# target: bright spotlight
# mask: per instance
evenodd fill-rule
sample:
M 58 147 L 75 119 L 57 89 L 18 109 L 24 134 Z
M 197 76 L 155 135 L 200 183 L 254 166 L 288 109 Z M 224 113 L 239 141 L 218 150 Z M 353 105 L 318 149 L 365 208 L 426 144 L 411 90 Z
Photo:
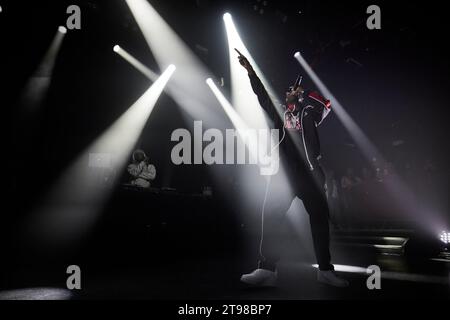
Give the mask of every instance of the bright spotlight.
M 294 55 L 295 59 L 296 58 L 300 57 L 300 52 L 296 52 Z
M 445 244 L 449 244 L 450 242 L 450 232 L 442 231 L 439 237 L 441 241 Z
M 225 14 L 224 12 L 223 19 L 226 20 L 230 21 L 232 17 L 230 13 L 226 12 Z
M 113 51 L 117 53 L 119 52 L 121 48 L 120 47 L 119 45 L 116 45 L 113 47 Z
M 63 34 L 66 34 L 67 33 L 67 29 L 63 26 L 59 26 L 58 29 L 59 32 Z
M 168 67 L 168 71 L 170 72 L 174 72 L 176 70 L 176 66 L 172 64 L 171 63 Z

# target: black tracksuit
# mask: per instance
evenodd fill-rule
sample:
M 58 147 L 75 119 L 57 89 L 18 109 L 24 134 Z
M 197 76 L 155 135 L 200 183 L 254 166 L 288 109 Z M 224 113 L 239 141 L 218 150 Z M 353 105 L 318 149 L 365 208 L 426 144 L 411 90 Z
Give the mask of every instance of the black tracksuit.
M 330 260 L 329 243 L 329 226 L 328 222 L 329 212 L 325 192 L 325 175 L 319 163 L 320 155 L 320 145 L 317 128 L 330 109 L 329 102 L 315 92 L 305 90 L 303 102 L 297 104 L 297 113 L 293 113 L 298 117 L 296 129 L 286 129 L 285 137 L 279 147 L 280 159 L 281 163 L 280 168 L 285 170 L 290 186 L 286 186 L 286 181 L 279 172 L 271 178 L 264 210 L 264 228 L 259 268 L 274 270 L 279 257 L 276 246 L 277 238 L 277 233 L 292 202 L 296 196 L 301 199 L 309 215 L 315 253 L 321 270 L 333 270 Z M 283 117 L 284 110 L 277 111 L 263 85 L 257 75 L 253 73 L 249 75 L 253 90 L 257 96 L 260 104 L 274 123 L 274 128 L 282 131 L 285 124 Z

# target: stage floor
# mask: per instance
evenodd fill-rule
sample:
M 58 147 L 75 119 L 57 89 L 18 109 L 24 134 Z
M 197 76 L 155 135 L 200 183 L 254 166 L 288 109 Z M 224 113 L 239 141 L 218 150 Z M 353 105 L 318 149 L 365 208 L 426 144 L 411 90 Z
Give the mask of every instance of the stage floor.
M 450 261 L 435 259 L 425 259 L 421 261 L 410 261 L 401 256 L 376 254 L 365 249 L 351 249 L 347 247 L 334 248 L 334 262 L 339 274 L 350 281 L 350 286 L 344 289 L 331 287 L 320 284 L 316 281 L 316 269 L 310 263 L 286 257 L 279 264 L 279 285 L 275 288 L 250 288 L 239 282 L 241 273 L 251 271 L 255 266 L 255 261 L 232 256 L 204 258 L 158 260 L 140 265 L 138 261 L 131 263 L 122 261 L 110 262 L 104 265 L 85 263 L 80 266 L 82 270 L 82 289 L 68 292 L 65 288 L 65 280 L 67 276 L 64 269 L 42 270 L 22 268 L 10 271 L 10 279 L 8 287 L 1 290 L 0 299 L 23 299 L 27 300 L 44 299 L 166 299 L 172 300 L 221 299 L 239 300 L 244 299 L 258 300 L 263 299 L 277 300 L 318 299 L 406 299 L 410 298 L 437 299 L 448 299 L 450 295 Z M 364 272 L 367 267 L 374 264 L 380 266 L 382 273 L 381 290 L 369 290 L 365 284 L 369 275 Z

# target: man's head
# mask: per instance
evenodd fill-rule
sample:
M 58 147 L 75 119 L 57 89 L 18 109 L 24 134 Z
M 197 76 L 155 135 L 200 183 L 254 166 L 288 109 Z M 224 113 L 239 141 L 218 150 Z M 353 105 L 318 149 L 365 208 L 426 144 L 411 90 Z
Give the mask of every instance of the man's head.
M 134 161 L 137 162 L 141 162 L 146 160 L 147 158 L 147 157 L 144 151 L 139 149 L 138 149 L 134 151 L 132 156 Z
M 303 94 L 304 90 L 301 86 L 298 86 L 295 90 L 294 87 L 290 87 L 286 93 L 286 104 L 296 104 L 297 102 L 303 98 Z

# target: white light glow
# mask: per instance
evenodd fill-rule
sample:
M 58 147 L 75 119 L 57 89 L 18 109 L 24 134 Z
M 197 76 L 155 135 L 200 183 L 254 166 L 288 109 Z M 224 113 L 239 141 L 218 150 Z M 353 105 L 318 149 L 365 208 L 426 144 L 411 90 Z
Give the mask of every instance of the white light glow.
M 169 84 L 166 90 L 169 94 L 181 108 L 188 124 L 194 119 L 201 119 L 207 128 L 222 128 L 229 125 L 228 121 L 218 100 L 205 83 L 205 79 L 209 78 L 212 74 L 151 5 L 147 0 L 126 0 L 129 7 L 145 39 L 159 66 L 166 66 L 169 62 L 174 62 L 179 70 Z M 255 175 L 246 167 L 242 166 L 242 190 L 246 193 L 245 198 L 249 203 L 253 201 L 261 202 L 261 194 L 264 190 L 264 185 L 260 183 L 262 179 L 255 183 Z M 217 176 L 222 174 L 223 170 L 217 170 L 212 173 Z M 244 179 L 245 174 L 249 175 Z M 262 111 L 258 110 L 259 115 Z
M 160 68 L 164 68 L 170 63 L 174 63 L 179 69 L 169 84 L 166 90 L 170 95 L 182 109 L 182 110 L 195 119 L 202 119 L 208 126 L 217 127 L 223 124 L 223 114 L 215 99 L 204 84 L 204 81 L 211 73 L 185 43 L 151 5 L 147 0 L 126 0 L 129 7 L 144 37 Z
M 224 12 L 223 19 L 226 21 L 231 21 L 231 14 L 227 12 L 225 14 Z
M 119 45 L 115 45 L 113 48 L 113 51 L 117 53 L 121 50 L 121 47 Z
M 442 231 L 439 236 L 440 239 L 443 243 L 448 244 L 450 243 L 450 232 Z
M 65 27 L 59 27 L 48 50 L 36 70 L 28 81 L 21 96 L 21 105 L 30 112 L 35 112 L 40 105 L 48 90 L 53 74 L 53 69 L 65 35 L 65 33 L 60 30 Z
M 250 129 L 237 113 L 229 102 L 220 91 L 216 85 L 211 78 L 207 78 L 206 82 L 216 97 L 223 108 L 228 117 L 240 134 L 242 134 L 246 132 Z M 258 144 L 257 140 L 252 140 L 252 136 L 246 137 L 241 135 L 240 138 L 245 144 L 249 151 L 250 159 L 250 163 L 255 163 L 258 158 Z
M 84 234 L 90 230 L 109 195 L 109 190 L 98 186 L 96 178 L 92 173 L 88 165 L 90 154 L 111 154 L 114 158 L 114 168 L 119 174 L 128 160 L 132 151 L 157 101 L 165 86 L 176 69 L 174 65 L 169 65 L 162 75 L 153 84 L 137 101 L 77 158 L 74 162 L 63 174 L 51 190 L 44 207 L 37 211 L 34 217 L 30 221 L 30 231 L 38 243 L 44 241 L 50 245 L 66 245 L 82 238 Z
M 63 34 L 66 34 L 67 33 L 67 29 L 63 26 L 59 26 L 58 29 L 59 32 Z
M 224 21 L 227 35 L 230 64 L 232 103 L 243 120 L 250 126 L 256 128 L 267 128 L 267 124 L 262 109 L 259 104 L 257 97 L 253 92 L 247 72 L 238 62 L 238 54 L 235 49 L 239 50 L 249 61 L 258 75 L 272 99 L 275 105 L 278 105 L 276 97 L 271 87 L 268 83 L 263 73 L 255 61 L 247 48 L 241 38 L 233 21 L 232 16 L 228 13 L 224 13 Z

